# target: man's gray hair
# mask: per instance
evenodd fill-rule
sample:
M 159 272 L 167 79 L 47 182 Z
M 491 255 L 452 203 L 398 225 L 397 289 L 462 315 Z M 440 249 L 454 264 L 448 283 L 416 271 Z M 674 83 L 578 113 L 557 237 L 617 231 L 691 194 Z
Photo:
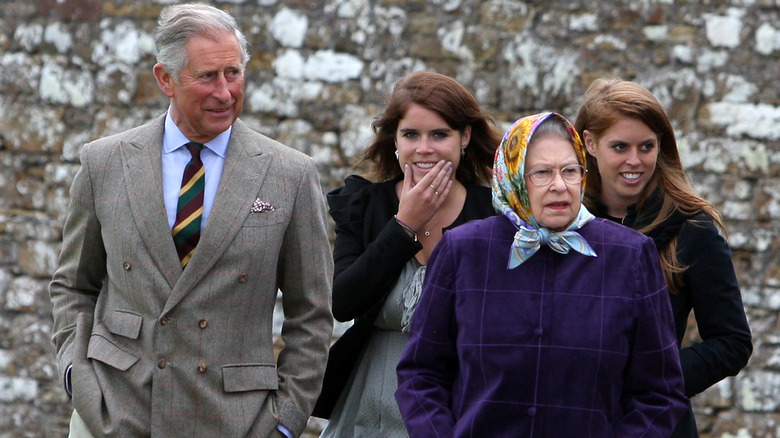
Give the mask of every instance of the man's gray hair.
M 229 32 L 234 34 L 240 46 L 242 67 L 245 67 L 249 59 L 246 37 L 240 30 L 234 17 L 224 11 L 208 5 L 196 3 L 168 6 L 161 11 L 155 36 L 155 44 L 157 56 L 157 62 L 163 65 L 166 71 L 177 81 L 182 70 L 186 67 L 188 60 L 185 47 L 189 39 L 194 36 L 202 36 L 212 38 L 222 32 Z

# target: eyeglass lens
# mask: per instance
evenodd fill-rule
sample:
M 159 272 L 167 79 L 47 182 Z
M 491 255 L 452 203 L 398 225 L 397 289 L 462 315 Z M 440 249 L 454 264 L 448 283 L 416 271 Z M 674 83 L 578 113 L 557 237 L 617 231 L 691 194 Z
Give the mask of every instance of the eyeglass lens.
M 558 169 L 553 169 L 548 167 L 544 167 L 531 170 L 528 175 L 532 183 L 542 186 L 550 184 L 553 180 L 556 173 L 559 173 L 564 181 L 569 184 L 573 184 L 581 182 L 584 177 L 585 169 L 580 165 L 571 165 Z

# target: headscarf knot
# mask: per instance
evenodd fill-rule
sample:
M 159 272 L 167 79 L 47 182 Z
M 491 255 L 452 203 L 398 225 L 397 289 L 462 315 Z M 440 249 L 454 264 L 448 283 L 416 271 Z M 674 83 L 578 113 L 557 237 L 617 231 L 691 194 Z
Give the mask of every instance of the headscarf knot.
M 518 266 L 532 256 L 543 245 L 547 245 L 554 251 L 561 254 L 566 254 L 572 249 L 586 256 L 596 256 L 595 252 L 583 237 L 575 230 L 580 228 L 580 225 L 588 222 L 595 217 L 585 209 L 581 209 L 577 219 L 563 231 L 555 232 L 543 227 L 535 228 L 520 226 L 515 234 L 508 265 L 508 269 L 512 269 Z

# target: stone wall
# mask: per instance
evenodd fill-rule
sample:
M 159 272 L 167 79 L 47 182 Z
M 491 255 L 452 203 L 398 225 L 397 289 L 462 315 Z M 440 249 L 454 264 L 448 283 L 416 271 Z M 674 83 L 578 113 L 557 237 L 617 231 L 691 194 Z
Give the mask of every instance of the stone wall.
M 777 223 L 780 212 L 780 86 L 780 4 L 775 0 L 648 0 L 626 1 L 578 0 L 228 0 L 213 3 L 234 13 L 250 39 L 252 55 L 247 72 L 245 112 L 242 117 L 250 126 L 315 157 L 325 192 L 339 185 L 370 136 L 370 123 L 397 78 L 411 71 L 429 69 L 453 76 L 473 90 L 482 103 L 492 109 L 503 127 L 521 115 L 549 108 L 573 118 L 582 93 L 594 78 L 613 75 L 636 80 L 651 89 L 669 112 L 679 136 L 683 160 L 697 189 L 723 212 L 754 337 L 755 352 L 746 370 L 694 398 L 702 437 L 773 437 L 780 434 L 780 336 L 777 331 L 780 304 Z M 0 437 L 65 436 L 70 407 L 56 374 L 50 339 L 51 321 L 47 284 L 56 264 L 70 183 L 78 166 L 78 150 L 84 142 L 135 126 L 163 112 L 167 103 L 154 82 L 152 34 L 158 12 L 172 0 L 4 0 L 0 10 L 0 307 Z

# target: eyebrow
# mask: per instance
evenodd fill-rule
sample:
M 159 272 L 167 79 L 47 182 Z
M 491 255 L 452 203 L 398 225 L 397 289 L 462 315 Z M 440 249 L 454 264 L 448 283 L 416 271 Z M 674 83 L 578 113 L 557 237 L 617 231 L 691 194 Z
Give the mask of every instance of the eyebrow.
M 454 129 L 447 127 L 435 128 L 428 130 L 421 129 L 417 128 L 413 128 L 409 127 L 411 128 L 399 128 L 399 131 L 407 132 L 408 131 L 413 131 L 434 132 L 450 132 L 455 131 Z
M 526 166 L 527 169 L 532 170 L 536 168 L 542 167 L 555 168 L 551 164 L 549 160 L 541 160 L 533 167 Z M 576 157 L 570 161 L 569 160 L 565 160 L 560 163 L 560 168 L 566 167 L 571 165 L 580 164 Z M 528 164 L 527 160 L 525 164 Z
M 625 143 L 632 143 L 624 139 L 618 138 L 620 139 L 613 139 L 608 141 L 608 144 Z M 642 139 L 637 143 L 642 144 L 650 142 L 658 142 L 658 139 L 651 137 L 647 137 L 649 138 Z

